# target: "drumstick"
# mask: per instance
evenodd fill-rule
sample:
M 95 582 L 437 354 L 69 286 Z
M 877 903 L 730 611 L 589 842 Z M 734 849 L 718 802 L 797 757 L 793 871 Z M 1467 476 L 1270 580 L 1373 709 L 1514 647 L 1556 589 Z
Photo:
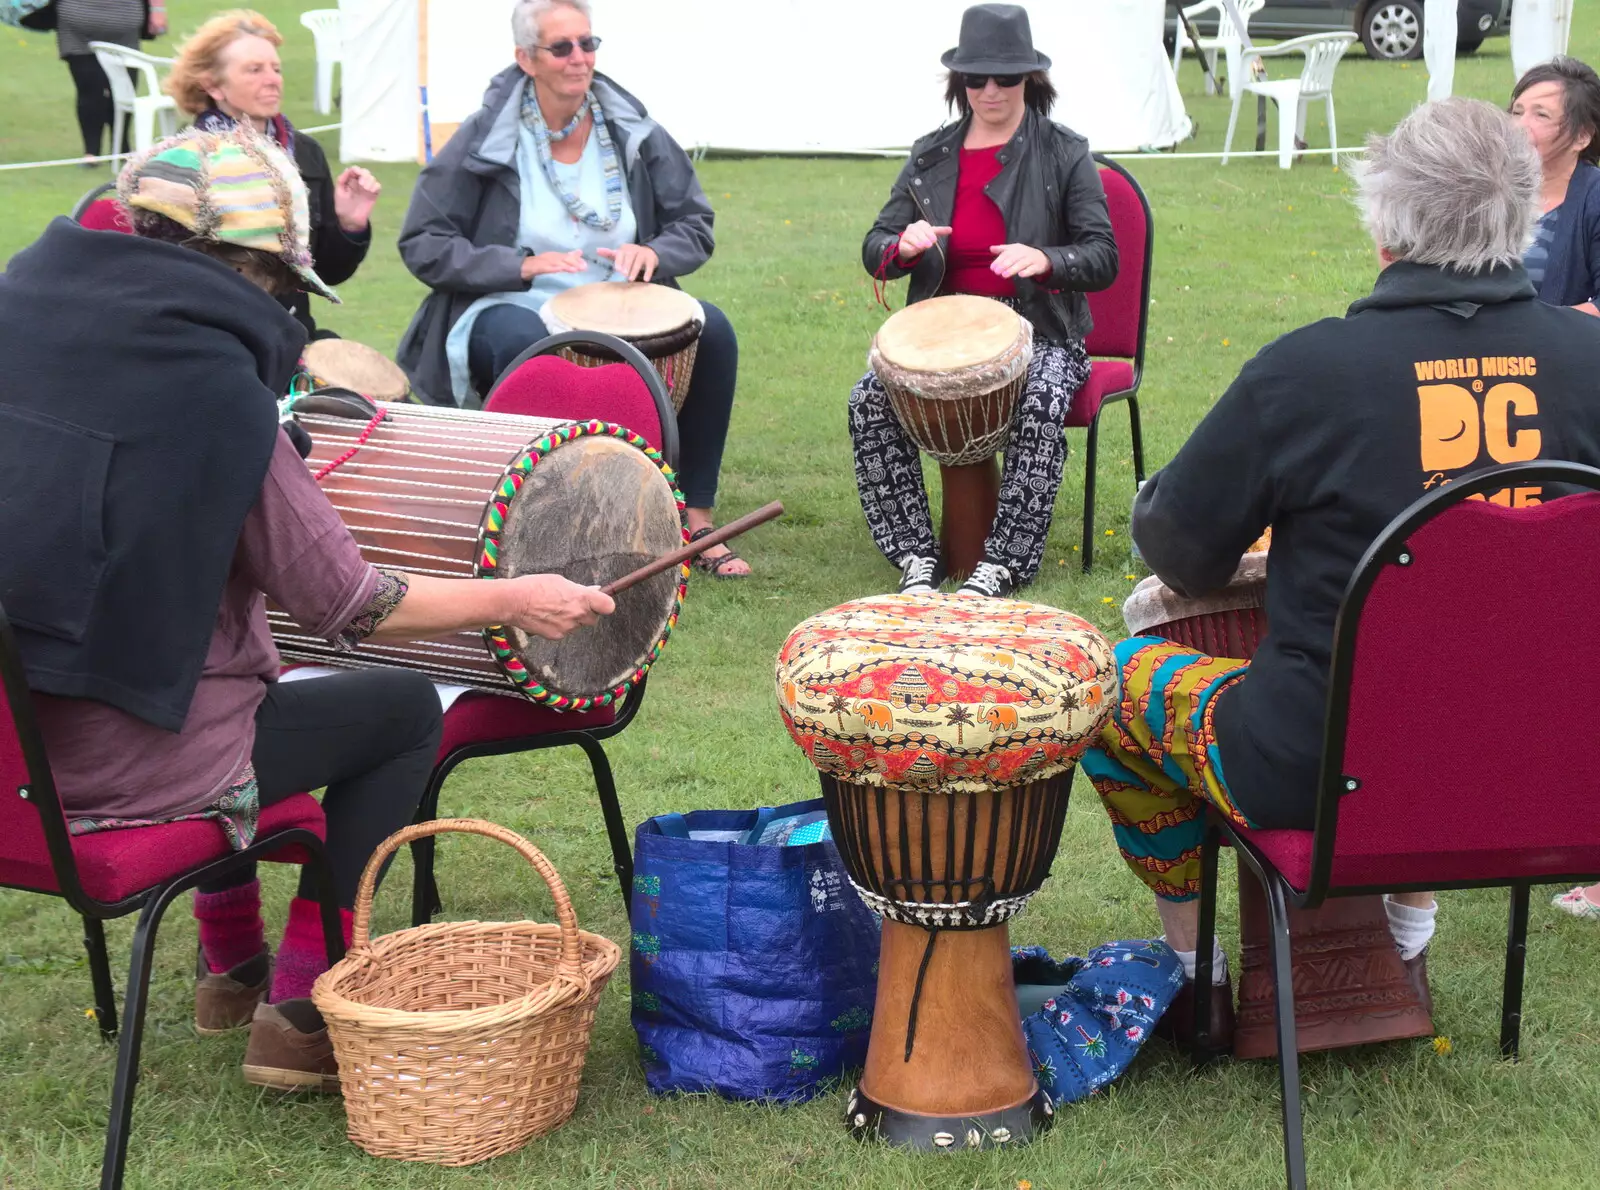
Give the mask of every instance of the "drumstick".
M 601 588 L 605 594 L 613 596 L 644 580 L 674 568 L 712 547 L 723 543 L 782 514 L 784 510 L 782 503 L 775 501 L 657 559 Z

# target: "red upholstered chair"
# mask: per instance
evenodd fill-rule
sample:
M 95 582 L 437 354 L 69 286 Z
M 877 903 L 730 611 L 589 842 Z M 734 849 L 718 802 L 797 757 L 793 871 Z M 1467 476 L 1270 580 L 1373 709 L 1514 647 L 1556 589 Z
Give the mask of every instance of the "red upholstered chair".
M 630 345 L 612 337 L 588 332 L 566 332 L 538 342 L 502 372 L 485 401 L 486 411 L 577 420 L 598 418 L 628 427 L 647 440 L 675 467 L 678 455 L 677 426 L 665 385 L 643 355 Z M 582 748 L 592 768 L 624 904 L 630 900 L 632 880 L 631 848 L 612 773 L 602 742 L 623 730 L 640 710 L 649 678 L 644 679 L 621 705 L 582 712 L 559 712 L 520 698 L 473 692 L 461 696 L 446 713 L 439 757 L 418 811 L 418 822 L 437 817 L 439 796 L 446 778 L 459 763 L 475 758 L 570 745 Z M 430 836 L 411 843 L 414 872 L 413 920 L 424 925 L 441 906 L 434 874 L 435 840 Z M 568 343 L 600 344 L 625 362 L 590 369 L 551 354 Z
M 1600 669 L 1600 637 L 1589 624 L 1593 593 L 1600 588 L 1600 470 L 1565 463 L 1530 463 L 1498 468 L 1428 493 L 1394 520 L 1363 557 L 1347 587 L 1336 625 L 1314 831 L 1234 829 L 1213 815 L 1203 843 L 1199 937 L 1211 936 L 1215 922 L 1218 846 L 1224 833 L 1263 886 L 1269 913 L 1288 1184 L 1306 1186 L 1287 907 L 1314 908 L 1333 896 L 1507 885 L 1512 896 L 1499 1047 L 1507 1059 L 1518 1055 L 1530 884 L 1587 881 L 1600 875 L 1600 807 L 1592 761 L 1600 745 L 1600 722 L 1594 714 L 1592 675 Z M 1498 502 L 1510 494 L 1556 483 L 1590 490 L 1536 506 L 1509 509 Z M 1196 979 L 1196 1021 L 1207 1021 L 1211 953 L 1202 945 Z M 1197 1059 L 1210 1039 L 1197 1037 Z
M 108 182 L 94 188 L 85 194 L 74 208 L 71 217 L 83 227 L 93 230 L 111 230 L 127 233 L 133 232 L 125 211 L 117 197 L 115 182 Z
M 177 896 L 255 859 L 310 865 L 318 877 L 328 957 L 334 962 L 344 954 L 339 917 L 323 847 L 324 819 L 320 805 L 308 794 L 297 794 L 261 812 L 257 841 L 244 851 L 232 851 L 221 827 L 211 821 L 192 821 L 74 836 L 69 833 L 34 717 L 24 671 L 10 624 L 0 608 L 0 853 L 0 886 L 61 897 L 82 916 L 99 1028 L 107 1041 L 118 1035 L 117 1010 L 102 921 L 141 911 L 134 935 L 101 1180 L 102 1190 L 122 1186 L 153 952 L 161 916 Z
M 1148 320 L 1153 250 L 1153 222 L 1147 198 L 1131 174 L 1118 164 L 1096 154 L 1119 255 L 1118 277 L 1108 289 L 1086 294 L 1094 324 L 1085 347 L 1092 360 L 1091 375 L 1077 395 L 1064 421 L 1065 427 L 1087 429 L 1082 545 L 1083 571 L 1091 570 L 1093 554 L 1098 427 L 1105 405 L 1122 401 L 1128 405 L 1136 485 L 1145 479 L 1140 417 L 1137 396 L 1142 377 Z

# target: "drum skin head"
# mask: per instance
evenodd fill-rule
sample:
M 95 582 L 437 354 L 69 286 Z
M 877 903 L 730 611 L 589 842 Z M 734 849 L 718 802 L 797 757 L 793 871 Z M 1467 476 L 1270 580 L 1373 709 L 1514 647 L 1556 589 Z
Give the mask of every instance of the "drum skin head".
M 499 546 L 497 576 L 555 573 L 583 585 L 604 585 L 683 545 L 685 536 L 677 499 L 660 466 L 639 447 L 613 437 L 593 435 L 573 440 L 544 454 L 528 473 L 507 512 Z M 508 628 L 507 635 L 530 675 L 554 697 L 589 698 L 632 680 L 653 657 L 676 614 L 682 568 L 672 568 L 616 595 L 616 612 L 555 642 Z
M 564 290 L 551 299 L 547 307 L 557 322 L 573 329 L 601 332 L 630 340 L 668 334 L 697 319 L 700 307 L 692 297 L 672 287 L 642 282 L 596 282 Z
M 349 389 L 368 397 L 388 401 L 402 400 L 409 390 L 409 383 L 403 370 L 377 350 L 355 341 L 343 339 L 321 339 L 308 343 L 303 353 L 304 366 L 321 384 Z
M 911 371 L 948 373 L 988 363 L 1009 351 L 1019 338 L 1021 318 L 1002 302 L 974 295 L 950 295 L 917 302 L 891 315 L 877 333 L 876 350 L 895 367 Z

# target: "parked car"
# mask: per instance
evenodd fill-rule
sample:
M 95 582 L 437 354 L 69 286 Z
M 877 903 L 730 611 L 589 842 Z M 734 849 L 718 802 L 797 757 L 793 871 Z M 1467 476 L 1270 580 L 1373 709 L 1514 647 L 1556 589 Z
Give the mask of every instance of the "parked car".
M 1252 39 L 1267 40 L 1285 39 L 1315 32 L 1352 31 L 1358 34 L 1370 58 L 1393 60 L 1421 58 L 1424 0 L 1271 0 L 1248 21 Z M 1485 38 L 1508 34 L 1512 0 L 1458 0 L 1458 53 L 1470 53 L 1478 49 Z M 1201 36 L 1213 36 L 1216 18 L 1213 12 L 1201 17 Z M 1179 4 L 1167 4 L 1168 28 L 1174 27 Z

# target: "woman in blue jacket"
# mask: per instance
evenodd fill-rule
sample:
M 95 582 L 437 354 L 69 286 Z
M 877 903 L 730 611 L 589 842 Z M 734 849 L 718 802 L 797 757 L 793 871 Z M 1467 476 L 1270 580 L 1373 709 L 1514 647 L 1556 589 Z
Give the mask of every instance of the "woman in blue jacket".
M 1600 125 L 1600 77 L 1587 63 L 1560 55 L 1527 71 L 1513 89 L 1510 112 L 1525 128 L 1540 154 L 1542 169 L 1541 216 L 1536 225 L 1534 241 L 1523 259 L 1541 301 L 1551 304 L 1576 307 L 1590 314 L 1600 314 L 1595 301 L 1600 292 Z

